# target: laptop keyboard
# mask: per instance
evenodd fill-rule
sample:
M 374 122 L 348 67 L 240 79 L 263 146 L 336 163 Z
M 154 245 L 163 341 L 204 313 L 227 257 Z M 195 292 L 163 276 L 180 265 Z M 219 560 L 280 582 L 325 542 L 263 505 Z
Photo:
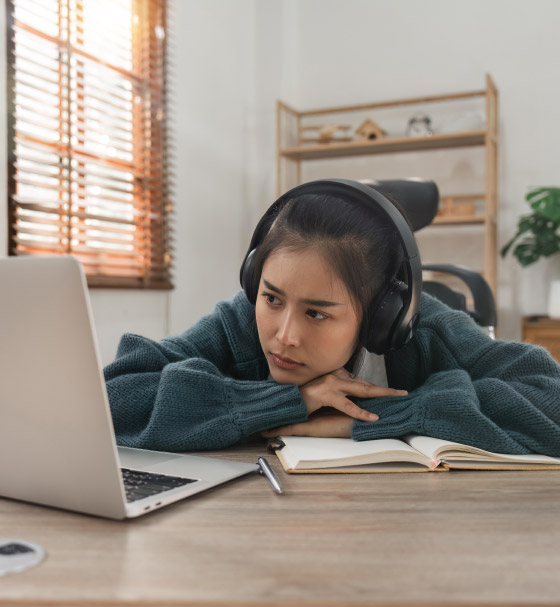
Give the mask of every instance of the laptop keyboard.
M 141 499 L 191 483 L 196 482 L 196 479 L 159 474 L 142 471 L 121 468 L 127 502 L 132 502 Z

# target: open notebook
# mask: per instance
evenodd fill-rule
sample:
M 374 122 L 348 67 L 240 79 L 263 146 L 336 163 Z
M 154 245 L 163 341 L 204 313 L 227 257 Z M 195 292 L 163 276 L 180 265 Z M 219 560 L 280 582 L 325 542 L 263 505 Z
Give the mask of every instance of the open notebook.
M 541 470 L 560 469 L 560 459 L 542 455 L 517 455 L 494 453 L 470 446 L 425 436 L 410 435 L 399 439 L 380 439 L 360 442 L 344 438 L 321 438 L 292 436 L 286 437 L 282 436 L 269 442 L 269 447 L 274 450 L 285 470 L 290 473 L 354 473 L 446 471 L 450 469 L 491 470 Z

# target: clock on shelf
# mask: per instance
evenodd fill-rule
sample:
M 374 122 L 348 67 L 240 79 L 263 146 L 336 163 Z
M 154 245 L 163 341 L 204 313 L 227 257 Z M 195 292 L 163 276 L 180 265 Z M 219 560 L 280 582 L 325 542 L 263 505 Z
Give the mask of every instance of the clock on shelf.
M 410 118 L 406 131 L 406 136 L 431 136 L 433 133 L 431 126 L 431 121 L 430 117 L 424 114 L 416 114 Z

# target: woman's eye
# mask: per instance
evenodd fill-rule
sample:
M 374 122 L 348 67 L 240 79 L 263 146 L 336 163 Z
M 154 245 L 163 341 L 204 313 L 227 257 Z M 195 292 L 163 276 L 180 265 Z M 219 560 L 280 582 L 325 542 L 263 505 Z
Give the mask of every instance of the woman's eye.
M 327 319 L 328 317 L 327 315 L 320 312 L 316 310 L 311 309 L 307 311 L 308 317 L 309 315 L 312 319 L 319 320 Z
M 272 305 L 276 305 L 280 303 L 280 302 L 276 296 L 272 294 L 266 293 L 262 293 L 262 295 L 267 303 Z

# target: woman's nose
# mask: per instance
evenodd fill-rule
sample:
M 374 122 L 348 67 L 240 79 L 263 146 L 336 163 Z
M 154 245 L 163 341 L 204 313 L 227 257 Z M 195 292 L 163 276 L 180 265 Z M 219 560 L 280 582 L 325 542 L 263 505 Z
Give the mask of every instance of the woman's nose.
M 284 346 L 297 346 L 300 342 L 300 332 L 298 328 L 298 324 L 292 314 L 288 312 L 289 313 L 284 314 L 280 320 L 276 336 L 279 343 Z

